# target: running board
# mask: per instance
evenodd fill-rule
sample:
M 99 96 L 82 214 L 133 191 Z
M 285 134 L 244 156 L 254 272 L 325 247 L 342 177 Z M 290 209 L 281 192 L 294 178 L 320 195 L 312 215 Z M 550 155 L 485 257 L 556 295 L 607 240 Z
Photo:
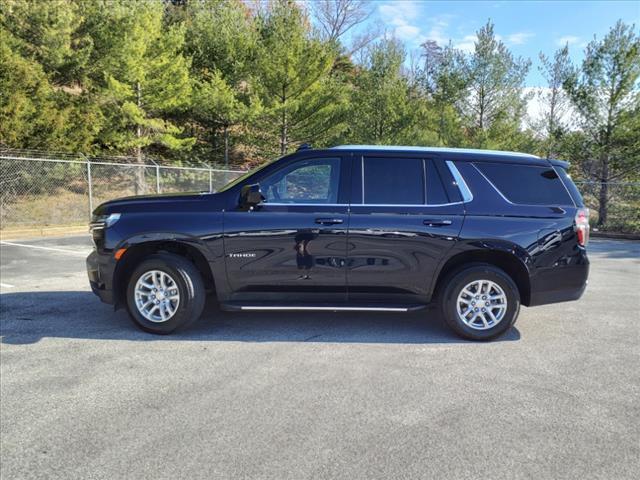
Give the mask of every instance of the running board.
M 402 305 L 329 305 L 325 304 L 319 305 L 288 305 L 266 304 L 248 305 L 227 303 L 222 305 L 223 310 L 246 311 L 347 311 L 394 312 L 406 312 L 419 310 L 427 307 L 422 304 Z

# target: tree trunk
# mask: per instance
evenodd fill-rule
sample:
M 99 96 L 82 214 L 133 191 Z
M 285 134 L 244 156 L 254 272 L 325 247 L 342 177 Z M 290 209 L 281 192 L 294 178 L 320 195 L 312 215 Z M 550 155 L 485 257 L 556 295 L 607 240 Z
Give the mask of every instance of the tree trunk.
M 281 129 L 280 142 L 280 154 L 282 155 L 286 154 L 288 143 L 288 123 L 286 108 L 286 88 L 287 87 L 283 86 L 282 91 L 282 95 L 281 99 L 282 103 Z
M 135 194 L 137 195 L 146 193 L 145 167 L 137 167 L 135 171 Z M 138 124 L 136 127 L 136 136 L 138 140 L 138 144 L 135 149 L 136 163 L 139 165 L 143 165 L 142 148 L 140 144 L 140 140 L 142 137 L 142 127 Z M 136 82 L 137 107 L 141 108 L 141 89 L 140 82 Z
M 286 154 L 288 141 L 288 128 L 287 121 L 286 110 L 283 109 L 281 123 L 280 149 L 280 154 L 282 155 Z
M 229 140 L 228 125 L 225 124 L 223 127 L 224 145 L 224 160 L 225 168 L 227 168 L 228 170 L 229 158 Z

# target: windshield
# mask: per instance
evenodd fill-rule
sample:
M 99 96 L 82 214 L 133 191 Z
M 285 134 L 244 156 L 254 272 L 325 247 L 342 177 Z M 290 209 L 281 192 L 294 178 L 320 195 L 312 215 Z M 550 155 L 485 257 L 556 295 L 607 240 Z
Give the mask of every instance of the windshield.
M 217 190 L 217 192 L 222 192 L 227 190 L 242 182 L 249 177 L 260 171 L 267 166 L 274 162 L 273 160 L 265 163 L 255 168 L 250 170 L 242 175 L 236 178 L 224 186 Z

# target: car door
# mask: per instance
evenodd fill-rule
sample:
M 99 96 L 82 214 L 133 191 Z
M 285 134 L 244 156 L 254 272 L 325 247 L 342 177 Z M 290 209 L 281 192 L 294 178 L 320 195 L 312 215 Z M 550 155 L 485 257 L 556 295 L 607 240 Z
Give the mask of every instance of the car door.
M 284 162 L 282 166 L 257 179 L 265 200 L 248 212 L 239 207 L 224 213 L 224 237 L 226 270 L 232 300 L 245 301 L 326 302 L 346 301 L 346 237 L 348 218 L 348 172 L 350 164 L 339 155 L 328 157 L 299 158 Z
M 439 264 L 453 246 L 461 230 L 464 217 L 463 205 L 451 173 L 444 162 L 440 160 L 407 155 L 383 155 L 377 153 L 371 156 L 363 156 L 354 159 L 350 213 L 350 222 L 347 244 L 347 280 L 349 301 L 358 300 L 380 302 L 424 302 L 429 300 L 430 288 Z

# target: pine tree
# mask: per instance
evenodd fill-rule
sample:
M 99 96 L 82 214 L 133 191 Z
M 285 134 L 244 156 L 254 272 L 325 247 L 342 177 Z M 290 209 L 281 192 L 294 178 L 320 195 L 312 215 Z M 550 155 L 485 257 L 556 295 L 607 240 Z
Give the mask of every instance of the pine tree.
M 377 144 L 390 144 L 397 143 L 404 134 L 404 130 L 411 124 L 409 98 L 409 83 L 402 73 L 402 67 L 405 57 L 404 47 L 395 39 L 381 41 L 368 48 L 364 64 L 355 81 L 355 89 L 352 100 L 353 110 L 350 137 L 353 142 Z
M 207 0 L 187 5 L 187 15 L 186 52 L 193 59 L 191 72 L 194 85 L 193 118 L 215 142 L 215 136 L 221 133 L 223 140 L 223 155 L 225 166 L 229 163 L 231 132 L 234 127 L 245 126 L 256 118 L 261 111 L 261 104 L 252 87 L 252 68 L 255 62 L 256 38 L 254 23 L 249 15 L 246 7 L 240 2 L 225 2 Z
M 608 217 L 609 187 L 608 182 L 623 179 L 633 175 L 637 177 L 640 170 L 640 152 L 638 140 L 638 113 L 640 109 L 640 92 L 638 86 L 640 75 L 640 36 L 635 32 L 635 28 L 618 21 L 601 41 L 594 40 L 588 44 L 580 71 L 574 71 L 565 84 L 573 106 L 579 115 L 578 125 L 585 135 L 582 151 L 585 156 L 582 160 L 583 171 L 588 178 L 600 183 L 599 194 L 598 225 L 606 225 Z
M 75 3 L 62 1 L 40 2 L 29 2 L 17 0 L 8 0 L 0 4 L 0 108 L 0 143 L 11 147 L 48 149 L 56 151 L 89 151 L 102 122 L 100 111 L 87 95 L 83 77 L 92 47 L 90 39 L 81 31 L 83 18 Z
M 276 138 L 279 154 L 285 154 L 293 145 L 305 142 L 321 144 L 344 128 L 342 117 L 344 110 L 344 91 L 339 78 L 330 76 L 337 52 L 312 34 L 309 21 L 298 6 L 290 0 L 275 0 L 266 11 L 260 13 L 258 19 L 259 46 L 257 60 L 257 77 L 259 92 L 266 111 L 259 126 L 267 133 L 265 150 L 274 152 L 274 145 L 270 138 Z
M 438 55 L 430 63 L 430 79 L 429 84 L 437 119 L 436 131 L 439 145 L 450 146 L 461 146 L 464 141 L 462 129 L 462 123 L 457 108 L 464 96 L 468 81 L 465 65 L 464 54 L 453 47 L 451 43 L 440 51 Z
M 521 94 L 526 74 L 530 66 L 530 61 L 519 58 L 514 58 L 503 42 L 496 37 L 493 24 L 489 21 L 478 32 L 474 51 L 467 63 L 467 76 L 468 80 L 466 96 L 462 102 L 462 111 L 469 133 L 469 140 L 471 145 L 482 148 L 503 148 L 509 144 L 512 137 L 518 130 L 525 111 L 526 101 Z
M 91 35 L 98 47 L 94 50 L 92 75 L 95 83 L 95 94 L 99 99 L 107 121 L 105 129 L 101 131 L 99 140 L 105 147 L 121 152 L 133 152 L 139 163 L 143 163 L 143 152 L 145 148 L 154 145 L 171 150 L 191 147 L 194 139 L 182 137 L 182 128 L 168 120 L 170 115 L 188 107 L 191 99 L 191 85 L 189 75 L 189 62 L 182 54 L 184 39 L 184 28 L 180 25 L 165 27 L 163 23 L 163 7 L 159 2 L 144 0 L 132 3 L 124 0 L 98 5 L 92 12 L 96 17 L 90 20 Z M 137 180 L 138 188 L 145 190 L 143 172 L 141 168 Z
M 568 44 L 555 52 L 552 60 L 540 51 L 539 57 L 541 62 L 540 70 L 547 83 L 547 87 L 537 94 L 543 107 L 542 116 L 536 129 L 543 134 L 543 142 L 544 155 L 550 158 L 557 155 L 562 137 L 566 129 L 563 118 L 567 114 L 568 102 L 563 86 L 571 73 L 572 69 L 569 54 Z

